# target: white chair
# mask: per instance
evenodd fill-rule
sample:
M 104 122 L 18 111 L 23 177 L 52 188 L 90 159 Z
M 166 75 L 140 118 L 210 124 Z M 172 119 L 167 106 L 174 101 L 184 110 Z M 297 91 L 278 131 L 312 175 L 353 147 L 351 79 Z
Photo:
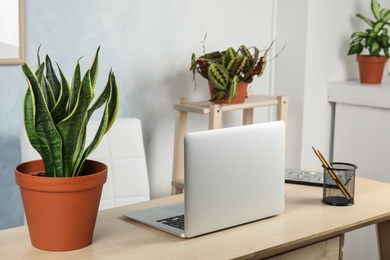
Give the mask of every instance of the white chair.
M 117 118 L 113 126 L 103 137 L 99 145 L 96 149 L 88 158 L 89 159 L 101 161 L 108 166 L 108 174 L 107 181 L 104 185 L 99 210 L 140 202 L 150 200 L 149 181 L 143 140 L 141 120 L 134 118 Z M 40 156 L 31 145 L 24 130 L 21 135 L 21 151 L 22 161 L 27 161 L 36 159 L 40 159 Z M 95 133 L 99 125 L 100 121 L 96 120 L 91 120 L 88 125 L 87 134 L 87 144 L 89 144 Z

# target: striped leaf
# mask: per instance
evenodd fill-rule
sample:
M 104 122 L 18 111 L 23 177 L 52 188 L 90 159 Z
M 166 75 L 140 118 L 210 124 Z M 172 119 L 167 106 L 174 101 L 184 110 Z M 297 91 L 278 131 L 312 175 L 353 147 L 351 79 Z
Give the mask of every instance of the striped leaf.
M 60 91 L 59 96 L 57 102 L 51 112 L 51 114 L 54 124 L 58 124 L 61 120 L 67 116 L 67 106 L 69 98 L 69 85 L 64 75 L 59 66 L 58 65 L 58 69 L 60 73 L 61 82 L 60 87 Z
M 81 71 L 79 61 L 78 61 L 75 68 L 73 75 L 71 87 L 70 92 L 70 98 L 68 103 L 67 114 L 70 114 L 73 110 L 75 107 L 77 101 L 78 95 L 81 85 Z
M 215 88 L 220 89 L 226 89 L 227 86 L 229 81 L 229 75 L 227 69 L 219 64 L 212 62 L 210 62 L 208 68 L 208 75 L 209 79 L 212 83 Z
M 84 151 L 85 140 L 87 120 L 87 113 L 89 105 L 93 98 L 93 89 L 90 76 L 90 71 L 88 70 L 85 74 L 82 81 L 81 86 L 75 107 L 69 116 L 62 121 L 57 126 L 58 132 L 59 132 L 63 141 L 63 164 L 65 177 L 75 176 L 76 172 L 75 172 L 81 159 L 82 154 Z
M 51 115 L 46 103 L 39 83 L 34 73 L 28 65 L 24 64 L 22 68 L 27 80 L 29 87 L 26 94 L 24 103 L 25 123 L 27 134 L 32 145 L 40 154 L 44 162 L 47 176 L 58 177 L 63 177 L 62 164 L 62 140 L 51 118 Z

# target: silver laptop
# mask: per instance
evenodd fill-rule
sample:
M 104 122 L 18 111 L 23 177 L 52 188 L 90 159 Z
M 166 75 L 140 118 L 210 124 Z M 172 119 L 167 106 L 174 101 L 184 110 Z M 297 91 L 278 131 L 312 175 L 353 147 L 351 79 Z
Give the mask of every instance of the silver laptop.
M 285 139 L 285 126 L 283 121 L 272 122 L 189 133 L 185 136 L 185 179 L 184 202 L 172 204 L 126 213 L 124 216 L 181 237 L 189 238 L 277 215 L 284 211 Z

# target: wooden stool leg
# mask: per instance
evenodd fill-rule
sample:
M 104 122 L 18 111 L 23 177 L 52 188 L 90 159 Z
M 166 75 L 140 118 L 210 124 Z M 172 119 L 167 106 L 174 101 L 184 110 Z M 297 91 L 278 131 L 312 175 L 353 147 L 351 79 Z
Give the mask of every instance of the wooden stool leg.
M 244 109 L 243 112 L 243 125 L 246 125 L 253 124 L 253 120 L 254 110 L 253 108 L 248 108 L 250 109 Z
M 283 120 L 287 127 L 288 109 L 288 97 L 286 96 L 278 96 L 277 98 L 278 102 L 277 109 L 277 120 Z
M 209 125 L 209 129 L 217 129 L 222 127 L 222 114 L 221 105 L 217 104 L 211 104 L 210 106 Z
M 184 137 L 187 131 L 187 112 L 180 111 L 176 111 L 175 127 L 174 144 L 173 162 L 172 183 L 172 189 L 171 194 L 173 195 L 182 193 L 183 189 L 174 185 L 174 181 L 180 180 L 184 180 Z M 187 102 L 187 99 L 178 99 L 175 104 L 182 104 Z

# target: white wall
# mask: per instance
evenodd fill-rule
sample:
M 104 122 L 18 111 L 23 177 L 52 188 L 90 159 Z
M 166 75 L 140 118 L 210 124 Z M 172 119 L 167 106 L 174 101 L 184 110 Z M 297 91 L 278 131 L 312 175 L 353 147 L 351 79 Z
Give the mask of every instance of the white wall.
M 314 146 L 330 159 L 332 155 L 333 110 L 327 99 L 327 86 L 328 82 L 358 78 L 358 71 L 354 56 L 347 56 L 350 41 L 349 37 L 354 31 L 363 29 L 365 25 L 355 18 L 356 13 L 366 13 L 369 17 L 370 11 L 368 1 L 354 0 L 339 1 L 335 0 L 325 1 L 279 0 L 278 7 L 277 33 L 280 45 L 287 43 L 285 50 L 277 61 L 275 71 L 275 87 L 276 93 L 286 93 L 290 99 L 288 144 L 287 149 L 287 165 L 294 168 L 322 168 L 311 147 Z

